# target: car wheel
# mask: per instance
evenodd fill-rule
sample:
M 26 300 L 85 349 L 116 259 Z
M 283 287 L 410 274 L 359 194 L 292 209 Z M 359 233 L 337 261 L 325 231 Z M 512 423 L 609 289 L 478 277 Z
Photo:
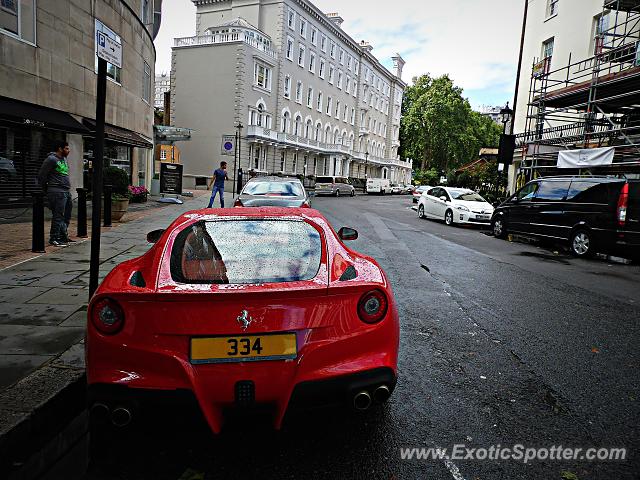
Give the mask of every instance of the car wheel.
M 447 210 L 445 213 L 445 224 L 449 226 L 453 226 L 454 223 L 453 214 L 452 210 Z
M 493 235 L 497 238 L 503 239 L 507 237 L 506 223 L 502 217 L 498 215 L 492 222 L 492 227 Z
M 591 232 L 585 229 L 576 229 L 572 234 L 570 238 L 570 246 L 571 252 L 574 256 L 579 257 L 588 257 L 593 251 L 593 240 Z
M 418 216 L 420 219 L 424 219 L 425 217 L 424 205 L 419 205 L 418 208 Z
M 338 197 L 340 196 L 340 192 L 339 189 L 336 189 L 335 196 Z

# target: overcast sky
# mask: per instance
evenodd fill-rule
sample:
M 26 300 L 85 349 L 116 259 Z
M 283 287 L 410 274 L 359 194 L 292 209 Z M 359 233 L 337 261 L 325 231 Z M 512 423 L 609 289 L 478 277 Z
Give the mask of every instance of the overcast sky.
M 390 57 L 398 51 L 407 62 L 403 74 L 404 82 L 411 83 L 412 77 L 426 73 L 435 76 L 448 73 L 457 85 L 461 86 L 474 108 L 484 105 L 503 105 L 507 101 L 512 102 L 520 37 L 523 4 L 521 0 L 398 0 L 391 1 L 368 0 L 312 0 L 324 12 L 338 12 L 345 20 L 342 27 L 355 41 L 366 40 L 373 44 L 375 56 L 390 69 L 392 65 Z M 195 35 L 195 8 L 190 0 L 164 0 L 162 8 L 162 25 L 155 43 L 157 51 L 156 72 L 170 72 L 172 38 Z

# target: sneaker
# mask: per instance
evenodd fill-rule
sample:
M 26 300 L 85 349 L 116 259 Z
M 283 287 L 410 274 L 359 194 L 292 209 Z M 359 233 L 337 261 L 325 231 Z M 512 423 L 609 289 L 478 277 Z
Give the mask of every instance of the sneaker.
M 58 247 L 65 247 L 69 245 L 65 242 L 60 240 L 53 240 L 49 242 L 50 245 Z
M 73 239 L 69 238 L 68 238 L 64 241 L 67 243 L 77 243 L 77 241 Z

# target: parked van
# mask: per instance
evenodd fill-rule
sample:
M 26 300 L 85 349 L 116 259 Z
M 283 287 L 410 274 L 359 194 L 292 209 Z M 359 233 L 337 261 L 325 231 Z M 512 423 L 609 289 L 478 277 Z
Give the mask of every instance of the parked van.
M 390 181 L 389 179 L 375 178 L 368 178 L 367 181 L 366 190 L 368 194 L 377 193 L 383 195 L 386 193 L 391 193 Z
M 538 179 L 528 183 L 511 197 L 495 209 L 491 222 L 494 235 L 502 239 L 509 233 L 517 233 L 535 237 L 556 239 L 567 242 L 572 253 L 581 258 L 597 252 L 620 254 L 627 257 L 638 258 L 640 254 L 640 180 L 606 177 L 577 177 L 551 177 Z
M 344 195 L 355 196 L 355 188 L 350 183 L 349 179 L 345 177 L 333 176 L 316 176 L 315 191 L 315 195 L 332 195 L 337 196 Z

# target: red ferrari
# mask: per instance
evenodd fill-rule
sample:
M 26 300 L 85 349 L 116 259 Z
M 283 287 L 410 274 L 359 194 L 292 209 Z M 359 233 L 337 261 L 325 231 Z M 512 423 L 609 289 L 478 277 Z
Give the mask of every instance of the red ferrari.
M 280 427 L 288 407 L 346 403 L 361 411 L 388 399 L 396 384 L 400 321 L 387 275 L 373 259 L 348 249 L 342 241 L 357 239 L 357 231 L 345 227 L 336 234 L 322 214 L 309 208 L 239 208 L 194 210 L 179 217 L 166 230 L 149 233 L 148 240 L 156 243 L 145 255 L 118 265 L 104 280 L 89 304 L 86 346 L 87 377 L 93 413 L 108 416 L 115 425 L 125 426 L 146 402 L 176 397 L 195 399 L 213 432 L 219 432 L 228 411 L 264 407 L 272 412 L 275 429 Z

